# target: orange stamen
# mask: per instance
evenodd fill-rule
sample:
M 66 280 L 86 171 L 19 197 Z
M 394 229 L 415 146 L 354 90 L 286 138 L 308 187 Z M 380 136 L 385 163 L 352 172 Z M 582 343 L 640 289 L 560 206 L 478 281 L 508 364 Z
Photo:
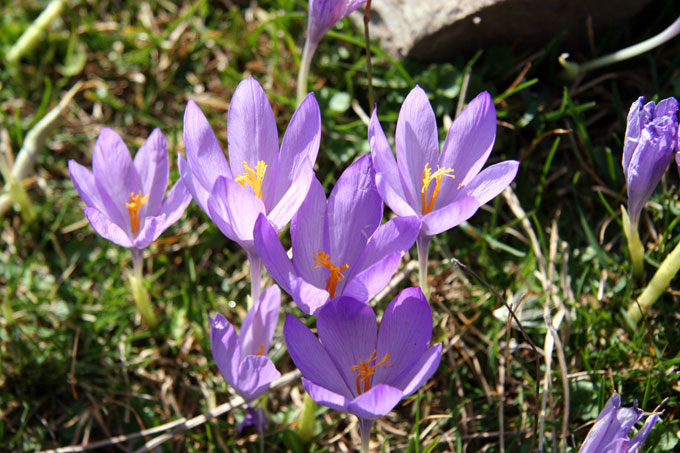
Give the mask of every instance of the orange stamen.
M 356 381 L 356 385 L 357 393 L 360 395 L 370 389 L 370 379 L 375 373 L 375 368 L 379 366 L 388 367 L 392 367 L 393 365 L 384 363 L 390 359 L 391 355 L 390 353 L 386 353 L 382 360 L 373 365 L 374 366 L 369 365 L 377 359 L 376 355 L 377 351 L 374 349 L 370 357 L 364 362 L 361 358 L 359 361 L 359 365 L 355 365 L 351 366 L 351 372 L 358 371 L 358 375 Z M 363 378 L 363 389 L 362 391 L 361 384 Z
M 446 167 L 442 168 L 438 167 L 436 172 L 432 173 L 428 163 L 426 163 L 423 173 L 421 187 L 421 191 L 422 215 L 428 214 L 432 211 L 437 195 L 438 195 L 442 179 L 445 176 L 455 179 L 454 170 Z M 429 185 L 431 181 L 436 179 L 436 183 L 433 191 L 426 204 L 426 198 L 429 191 Z
M 131 225 L 131 231 L 134 236 L 139 232 L 140 228 L 139 210 L 148 202 L 149 195 L 142 195 L 140 190 L 137 195 L 134 195 L 134 191 L 130 193 L 130 201 L 126 203 L 126 207 L 129 213 Z
M 252 169 L 247 162 L 243 161 L 245 172 L 241 175 L 233 179 L 245 188 L 246 183 L 253 189 L 255 196 L 262 200 L 262 186 L 267 167 L 267 164 L 261 160 L 257 162 L 255 169 Z
M 348 264 L 338 267 L 330 260 L 330 256 L 319 249 L 318 251 L 314 253 L 314 260 L 317 264 L 313 269 L 323 267 L 329 270 L 330 274 L 325 289 L 329 292 L 331 300 L 332 298 L 333 300 L 338 282 L 344 280 L 342 273 L 343 270 L 349 268 Z
M 261 344 L 260 349 L 255 355 L 260 356 L 264 354 L 264 344 Z

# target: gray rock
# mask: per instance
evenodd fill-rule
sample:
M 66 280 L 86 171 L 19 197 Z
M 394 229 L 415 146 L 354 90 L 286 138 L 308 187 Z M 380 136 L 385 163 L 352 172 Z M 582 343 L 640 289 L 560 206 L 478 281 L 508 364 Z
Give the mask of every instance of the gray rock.
M 587 38 L 587 24 L 590 20 L 595 31 L 608 24 L 625 21 L 645 6 L 650 0 L 372 0 L 370 29 L 371 37 L 381 41 L 384 50 L 394 57 L 408 57 L 424 61 L 445 61 L 457 54 L 473 52 L 491 45 L 525 46 L 540 47 L 563 30 L 568 32 L 569 39 L 584 42 Z M 363 14 L 355 14 L 350 17 L 354 23 L 363 28 Z

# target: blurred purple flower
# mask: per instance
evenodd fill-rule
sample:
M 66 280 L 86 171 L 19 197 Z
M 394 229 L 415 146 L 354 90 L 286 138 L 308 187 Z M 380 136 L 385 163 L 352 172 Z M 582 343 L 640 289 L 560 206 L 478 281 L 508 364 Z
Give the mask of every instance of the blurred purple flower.
M 316 46 L 335 23 L 342 19 L 361 6 L 365 4 L 367 0 L 309 0 L 309 7 L 308 30 L 308 39 Z
M 498 195 L 514 180 L 520 162 L 509 160 L 495 164 L 481 171 L 491 152 L 496 136 L 496 117 L 494 104 L 488 92 L 483 92 L 470 102 L 450 127 L 440 155 L 435 115 L 426 93 L 417 85 L 404 100 L 399 114 L 395 136 L 396 160 L 378 119 L 376 107 L 373 113 L 369 127 L 368 136 L 375 167 L 377 188 L 385 203 L 399 216 L 418 216 L 422 222 L 421 237 L 431 237 L 458 225 L 472 216 L 478 208 Z
M 636 453 L 646 439 L 654 425 L 659 419 L 657 414 L 650 415 L 646 420 L 643 427 L 633 438 L 629 438 L 628 434 L 631 429 L 642 417 L 643 411 L 637 408 L 635 402 L 632 408 L 621 408 L 621 399 L 619 393 L 614 393 L 601 412 L 587 436 L 578 453 Z
M 229 162 L 225 157 L 221 147 L 209 123 L 196 103 L 189 99 L 184 116 L 184 137 L 187 159 L 179 157 L 178 161 L 182 179 L 198 204 L 228 238 L 239 243 L 250 256 L 255 252 L 253 245 L 253 227 L 258 214 L 263 213 L 279 232 L 284 228 L 298 209 L 306 195 L 313 176 L 313 167 L 319 148 L 321 128 L 319 107 L 313 95 L 308 95 L 295 112 L 284 135 L 280 150 L 277 129 L 273 112 L 261 85 L 250 76 L 238 85 L 231 100 L 228 115 L 227 127 Z
M 248 404 L 263 394 L 268 389 L 271 382 L 280 377 L 280 373 L 267 355 L 274 333 L 280 310 L 280 289 L 274 284 L 265 290 L 246 315 L 239 335 L 236 330 L 219 312 L 210 321 L 210 331 L 212 354 L 218 368 L 225 379 L 244 399 Z
M 442 349 L 441 342 L 429 347 L 432 333 L 432 314 L 427 300 L 419 288 L 406 288 L 386 308 L 378 331 L 376 316 L 368 305 L 349 297 L 342 297 L 332 300 L 319 311 L 317 317 L 318 338 L 301 322 L 291 315 L 287 315 L 284 327 L 284 337 L 292 359 L 303 375 L 302 383 L 311 398 L 318 403 L 343 412 L 354 413 L 360 420 L 363 437 L 368 435 L 372 421 L 388 413 L 405 397 L 413 393 L 434 374 L 440 363 Z
M 271 275 L 283 289 L 291 295 L 298 305 L 305 313 L 313 314 L 328 301 L 341 295 L 350 296 L 364 303 L 385 287 L 398 267 L 401 257 L 414 243 L 420 223 L 414 216 L 390 220 L 382 225 L 383 204 L 373 182 L 374 174 L 370 156 L 366 155 L 348 167 L 338 180 L 327 202 L 322 185 L 314 178 L 307 196 L 291 223 L 291 231 L 293 258 L 289 259 L 283 246 L 274 229 L 262 214 L 257 220 L 254 233 L 256 250 Z
M 637 230 L 640 214 L 642 209 L 656 188 L 672 157 L 673 151 L 677 147 L 678 121 L 678 101 L 673 97 L 662 100 L 657 105 L 653 100 L 643 106 L 645 96 L 641 96 L 632 104 L 628 114 L 623 153 L 622 165 L 627 184 L 628 196 L 628 216 L 633 227 Z
M 113 130 L 105 127 L 101 131 L 95 144 L 92 162 L 92 171 L 72 160 L 68 162 L 70 177 L 78 193 L 87 206 L 84 211 L 91 225 L 99 235 L 123 247 L 135 249 L 144 249 L 166 229 L 180 218 L 192 198 L 181 181 L 177 181 L 164 200 L 168 183 L 169 171 L 167 143 L 160 129 L 155 129 L 135 155 L 134 162 L 122 138 Z

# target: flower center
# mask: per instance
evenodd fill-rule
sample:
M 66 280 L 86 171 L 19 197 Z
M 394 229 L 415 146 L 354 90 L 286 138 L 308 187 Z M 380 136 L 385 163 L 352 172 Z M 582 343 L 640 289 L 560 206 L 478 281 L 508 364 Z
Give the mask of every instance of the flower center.
M 319 249 L 313 256 L 316 263 L 314 269 L 323 267 L 329 270 L 330 274 L 325 288 L 329 293 L 332 300 L 334 297 L 337 283 L 345 279 L 341 272 L 345 269 L 349 268 L 348 264 L 338 267 L 330 260 L 330 256 Z
M 351 366 L 351 372 L 357 371 L 358 375 L 356 381 L 356 385 L 357 393 L 360 395 L 370 389 L 370 379 L 375 373 L 375 368 L 379 366 L 388 367 L 392 367 L 393 365 L 384 363 L 390 359 L 391 355 L 390 353 L 386 353 L 382 360 L 371 366 L 371 363 L 377 360 L 376 349 L 374 349 L 370 357 L 364 362 L 361 358 L 359 361 L 359 365 L 355 365 Z M 363 391 L 360 384 L 363 379 Z
M 259 356 L 260 356 L 264 354 L 264 344 L 261 344 L 259 351 L 254 355 Z
M 134 236 L 139 232 L 140 228 L 139 210 L 148 202 L 149 195 L 143 195 L 140 190 L 137 195 L 134 195 L 134 191 L 130 193 L 130 201 L 126 203 L 126 207 L 129 213 L 131 226 L 131 231 Z
M 455 179 L 454 170 L 446 167 L 442 168 L 439 167 L 433 174 L 427 162 L 425 166 L 422 177 L 421 189 L 422 215 L 428 214 L 432 211 L 437 195 L 438 195 L 442 179 L 445 176 Z M 436 180 L 435 186 L 429 198 L 426 203 L 427 196 L 429 192 L 429 185 L 432 180 Z
M 241 186 L 245 188 L 246 183 L 253 189 L 255 196 L 262 200 L 262 185 L 268 164 L 261 160 L 257 162 L 254 170 L 249 166 L 247 162 L 243 162 L 245 171 L 243 174 L 235 178 L 235 181 L 241 184 Z

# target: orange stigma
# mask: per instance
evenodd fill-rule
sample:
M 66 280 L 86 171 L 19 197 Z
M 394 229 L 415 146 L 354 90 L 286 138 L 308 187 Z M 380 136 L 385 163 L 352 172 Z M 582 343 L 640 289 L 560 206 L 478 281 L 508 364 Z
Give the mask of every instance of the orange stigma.
M 129 213 L 131 226 L 131 231 L 134 236 L 139 232 L 140 228 L 139 210 L 148 202 L 149 195 L 143 195 L 140 190 L 137 195 L 134 195 L 134 191 L 130 193 L 130 201 L 126 203 L 126 207 Z
M 255 355 L 260 356 L 264 354 L 264 344 L 261 344 L 260 349 Z
M 356 381 L 356 385 L 357 393 L 360 395 L 370 389 L 370 379 L 375 373 L 375 368 L 379 366 L 388 367 L 392 367 L 393 365 L 384 363 L 390 359 L 391 355 L 390 353 L 386 353 L 382 360 L 381 360 L 372 366 L 370 364 L 377 360 L 376 349 L 374 349 L 370 357 L 365 362 L 360 359 L 359 361 L 359 365 L 355 365 L 351 366 L 351 372 L 358 371 L 358 375 Z M 363 389 L 362 391 L 361 384 L 363 378 Z
M 454 170 L 446 167 L 442 168 L 438 167 L 436 172 L 432 173 L 428 163 L 426 162 L 422 177 L 421 190 L 422 214 L 423 215 L 430 213 L 434 206 L 435 201 L 439 191 L 442 179 L 445 175 L 455 180 Z M 429 191 L 429 185 L 431 181 L 436 179 L 436 183 L 431 195 L 426 204 L 426 198 Z
M 317 264 L 314 269 L 322 267 L 327 268 L 330 273 L 325 289 L 329 292 L 331 300 L 332 298 L 333 300 L 338 281 L 339 282 L 345 279 L 341 272 L 349 267 L 348 263 L 338 268 L 330 259 L 330 256 L 319 249 L 314 255 L 314 260 Z
M 257 162 L 254 170 L 249 166 L 247 162 L 243 161 L 245 172 L 241 175 L 233 179 L 245 188 L 246 183 L 253 189 L 255 196 L 262 200 L 262 185 L 268 164 L 261 160 Z

